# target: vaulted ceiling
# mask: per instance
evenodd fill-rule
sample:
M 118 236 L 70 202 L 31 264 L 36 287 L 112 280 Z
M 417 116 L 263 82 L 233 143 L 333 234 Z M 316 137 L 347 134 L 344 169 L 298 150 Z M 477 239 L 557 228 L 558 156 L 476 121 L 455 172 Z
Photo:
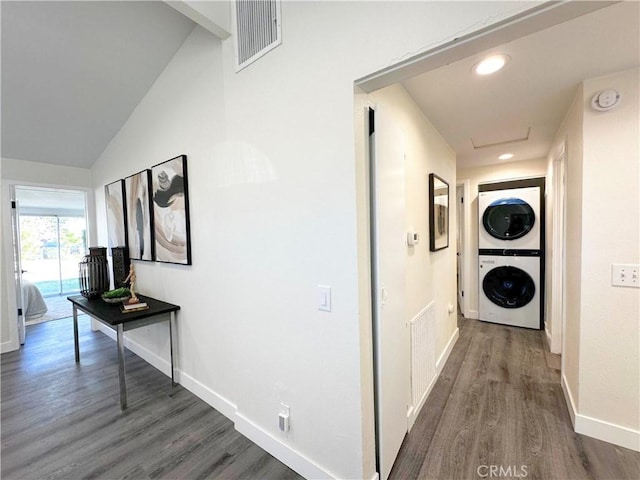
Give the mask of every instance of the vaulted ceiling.
M 93 164 L 125 122 L 195 26 L 193 22 L 163 2 L 147 1 L 134 2 L 46 1 L 41 2 L 1 1 L 1 73 L 2 157 L 87 168 Z
M 89 168 L 93 164 L 125 122 L 194 27 L 193 22 L 163 2 L 155 1 L 127 2 L 23 2 L 1 1 L 2 157 Z M 460 167 L 499 163 L 497 156 L 507 151 L 514 153 L 514 160 L 538 158 L 547 154 L 552 139 L 582 80 L 638 66 L 640 59 L 639 2 L 630 1 L 618 3 L 470 57 L 406 80 L 402 83 L 456 153 Z M 512 60 L 500 73 L 480 79 L 471 73 L 472 66 L 488 53 L 506 53 Z M 476 148 L 482 144 L 501 143 L 494 147 Z M 522 137 L 527 141 L 512 141 Z

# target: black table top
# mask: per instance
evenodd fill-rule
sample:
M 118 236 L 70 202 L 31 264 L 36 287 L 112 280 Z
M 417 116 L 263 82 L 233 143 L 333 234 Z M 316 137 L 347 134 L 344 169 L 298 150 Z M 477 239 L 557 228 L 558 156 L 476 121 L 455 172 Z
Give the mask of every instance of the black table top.
M 138 295 L 140 302 L 146 302 L 150 308 L 133 312 L 122 313 L 121 308 L 121 303 L 113 304 L 103 301 L 100 297 L 92 298 L 87 298 L 80 295 L 67 297 L 67 299 L 76 305 L 80 309 L 112 325 L 117 325 L 157 315 L 174 312 L 180 309 L 180 306 L 161 301 L 144 295 Z

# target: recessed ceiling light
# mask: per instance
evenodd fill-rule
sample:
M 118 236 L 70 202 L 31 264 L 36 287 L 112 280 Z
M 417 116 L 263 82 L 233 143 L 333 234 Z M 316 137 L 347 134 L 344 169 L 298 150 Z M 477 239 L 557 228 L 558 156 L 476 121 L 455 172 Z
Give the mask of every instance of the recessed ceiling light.
M 476 74 L 481 75 L 488 75 L 496 72 L 503 68 L 510 59 L 509 55 L 503 54 L 496 54 L 498 55 L 493 55 L 486 58 L 474 65 L 473 70 Z
M 510 153 L 506 153 L 499 156 L 498 159 L 503 160 L 508 160 L 514 157 L 514 154 Z

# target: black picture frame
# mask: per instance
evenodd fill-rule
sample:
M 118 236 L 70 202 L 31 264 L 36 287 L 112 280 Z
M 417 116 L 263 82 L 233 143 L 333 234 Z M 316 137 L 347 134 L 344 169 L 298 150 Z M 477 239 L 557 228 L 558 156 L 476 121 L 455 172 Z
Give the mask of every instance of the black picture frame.
M 191 251 L 187 161 L 187 156 L 183 154 L 151 167 L 151 199 L 153 214 L 154 248 L 156 262 L 186 265 L 192 265 Z
M 444 249 L 449 246 L 449 183 L 437 175 L 432 172 L 429 176 L 429 221 L 430 243 L 430 251 L 436 251 Z
M 125 186 L 125 180 L 121 179 L 105 185 L 105 203 L 107 219 L 108 246 L 110 248 L 127 246 L 127 216 Z
M 125 192 L 127 215 L 127 244 L 129 251 L 129 256 L 131 260 L 135 260 L 154 261 L 153 217 L 153 210 L 151 206 L 150 183 L 151 185 L 151 171 L 146 169 L 124 179 L 125 185 Z

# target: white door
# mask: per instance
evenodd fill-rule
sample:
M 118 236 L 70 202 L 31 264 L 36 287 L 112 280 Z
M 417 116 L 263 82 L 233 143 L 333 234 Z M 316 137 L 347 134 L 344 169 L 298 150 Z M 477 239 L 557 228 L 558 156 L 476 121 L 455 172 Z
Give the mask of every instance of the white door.
M 387 479 L 408 429 L 407 412 L 410 401 L 410 365 L 409 334 L 406 316 L 405 294 L 407 241 L 406 232 L 404 148 L 402 132 L 379 106 L 375 111 L 375 132 L 370 136 L 372 246 L 374 338 L 377 450 L 380 480 Z
M 18 208 L 15 191 L 15 186 L 11 185 L 10 189 L 11 201 L 12 242 L 13 241 L 14 260 L 13 264 L 14 272 L 14 277 L 16 292 L 16 309 L 17 307 L 16 317 L 18 325 L 18 331 L 19 341 L 22 346 L 25 342 L 25 318 L 23 313 L 22 276 L 21 258 L 20 235 Z
M 464 259 L 464 206 L 463 204 L 464 200 L 463 196 L 464 190 L 464 186 L 458 185 L 456 189 L 457 215 L 456 251 L 457 259 L 457 282 L 458 304 L 464 316 L 464 304 L 463 300 L 464 292 Z

